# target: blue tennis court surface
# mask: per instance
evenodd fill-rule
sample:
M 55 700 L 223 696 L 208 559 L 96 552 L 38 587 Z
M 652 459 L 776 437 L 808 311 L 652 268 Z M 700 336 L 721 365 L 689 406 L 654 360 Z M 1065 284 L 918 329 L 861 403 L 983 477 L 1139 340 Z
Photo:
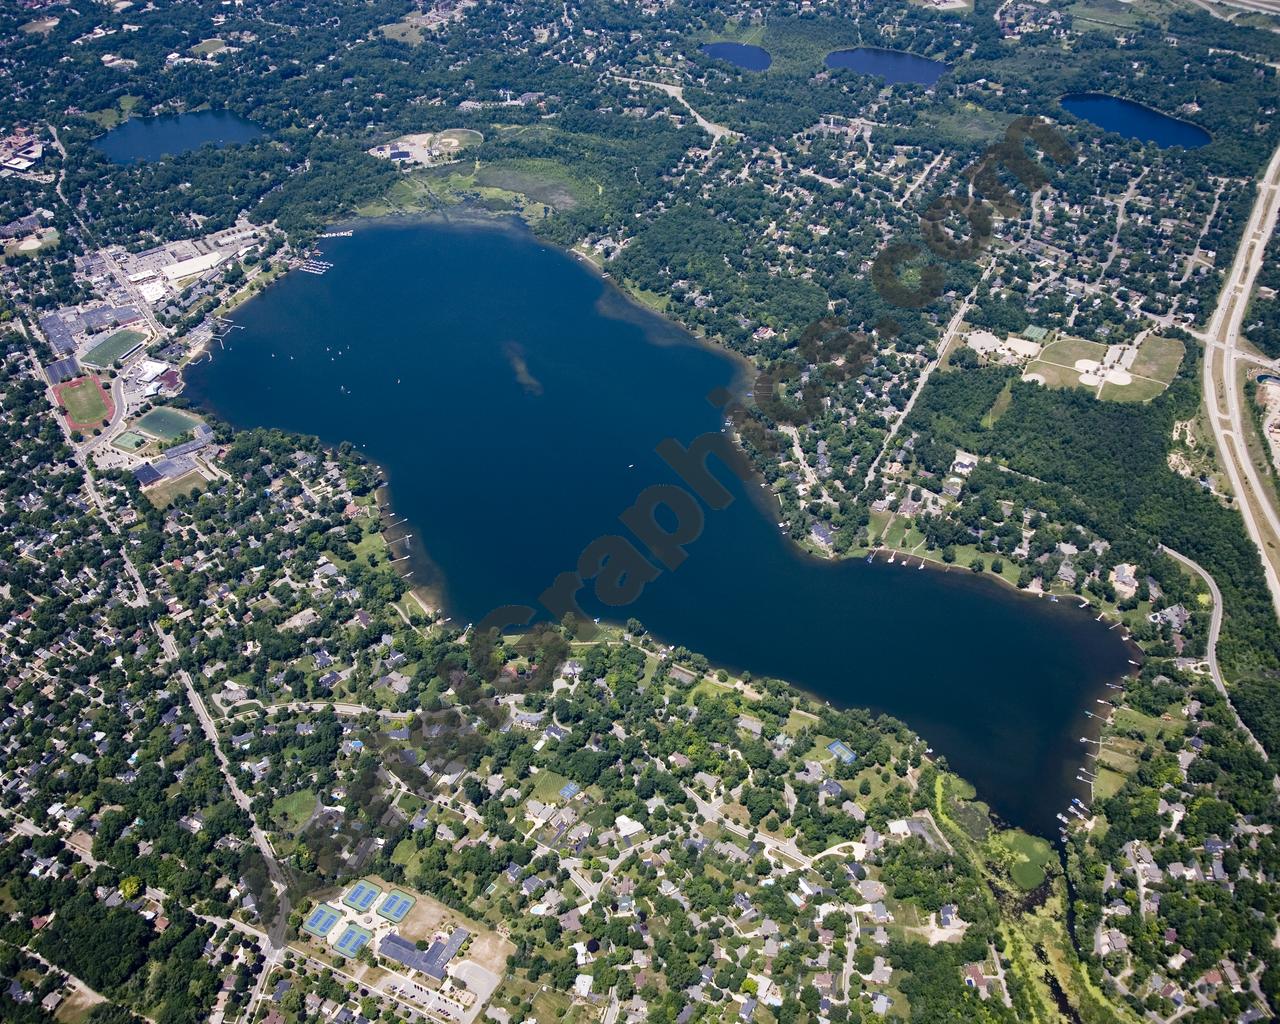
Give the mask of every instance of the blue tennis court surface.
M 576 782 L 569 782 L 559 790 L 559 794 L 562 798 L 567 800 L 571 799 L 579 793 L 581 788 Z
M 340 913 L 328 905 L 320 904 L 314 908 L 303 925 L 304 930 L 313 935 L 320 938 L 325 937 L 338 921 L 340 917 Z
M 334 946 L 337 951 L 346 957 L 355 957 L 370 940 L 372 936 L 370 932 L 355 925 L 348 925 Z
M 392 890 L 383 901 L 377 911 L 378 915 L 394 923 L 399 923 L 413 907 L 416 899 L 398 890 Z
M 362 913 L 368 911 L 381 893 L 380 888 L 362 880 L 355 883 L 342 900 L 344 904 Z

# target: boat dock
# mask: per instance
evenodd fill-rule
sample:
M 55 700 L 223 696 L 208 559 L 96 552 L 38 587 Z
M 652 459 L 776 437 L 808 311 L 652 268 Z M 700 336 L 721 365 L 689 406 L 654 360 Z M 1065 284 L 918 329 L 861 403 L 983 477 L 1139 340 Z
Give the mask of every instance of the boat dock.
M 322 275 L 335 266 L 330 262 L 322 260 L 316 258 L 308 257 L 300 263 L 298 269 L 311 274 Z

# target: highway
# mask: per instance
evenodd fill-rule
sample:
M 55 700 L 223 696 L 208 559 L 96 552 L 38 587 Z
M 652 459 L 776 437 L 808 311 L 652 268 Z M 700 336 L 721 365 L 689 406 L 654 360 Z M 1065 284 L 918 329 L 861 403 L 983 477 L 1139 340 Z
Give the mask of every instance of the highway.
M 1275 506 L 1275 497 L 1254 469 L 1245 443 L 1245 415 L 1237 377 L 1241 362 L 1255 361 L 1251 353 L 1242 350 L 1240 330 L 1266 249 L 1280 213 L 1280 148 L 1276 149 L 1268 164 L 1234 261 L 1207 329 L 1200 336 L 1204 343 L 1203 378 L 1204 400 L 1216 447 L 1249 534 L 1259 550 L 1273 604 L 1280 615 L 1280 519 Z

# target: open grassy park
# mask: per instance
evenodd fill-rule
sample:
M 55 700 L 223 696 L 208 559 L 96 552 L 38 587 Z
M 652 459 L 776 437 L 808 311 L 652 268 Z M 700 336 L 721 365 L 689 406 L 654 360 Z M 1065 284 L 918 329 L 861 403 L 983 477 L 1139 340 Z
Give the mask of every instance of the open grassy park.
M 1152 336 L 1143 340 L 1126 368 L 1123 360 L 1116 367 L 1114 350 L 1112 367 L 1103 381 L 1095 371 L 1107 358 L 1110 346 L 1078 338 L 1062 338 L 1047 345 L 1037 358 L 1027 363 L 1024 379 L 1036 380 L 1051 388 L 1084 387 L 1105 400 L 1140 402 L 1152 400 L 1166 389 L 1176 373 L 1185 353 L 1183 343 L 1174 339 Z

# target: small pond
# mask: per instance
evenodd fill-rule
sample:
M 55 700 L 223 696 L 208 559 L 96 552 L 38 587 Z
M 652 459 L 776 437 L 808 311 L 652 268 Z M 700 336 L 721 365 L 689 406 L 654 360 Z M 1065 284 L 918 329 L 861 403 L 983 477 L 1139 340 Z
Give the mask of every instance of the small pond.
M 157 160 L 165 156 L 174 156 L 211 144 L 219 147 L 251 141 L 263 134 L 256 124 L 225 110 L 204 110 L 179 114 L 131 118 L 92 142 L 95 148 L 113 162 L 121 164 Z
M 731 63 L 740 68 L 751 71 L 763 71 L 768 69 L 773 61 L 769 52 L 761 47 L 753 45 L 727 41 L 719 41 L 706 44 L 700 47 L 701 51 L 711 57 Z
M 932 86 L 949 69 L 946 63 L 903 51 L 863 47 L 833 51 L 827 55 L 825 63 L 828 68 L 852 70 L 860 74 L 880 77 L 889 85 L 910 83 Z
M 1144 142 L 1153 142 L 1161 148 L 1180 146 L 1189 149 L 1205 145 L 1211 141 L 1210 134 L 1197 125 L 1171 117 L 1147 106 L 1122 98 L 1104 94 L 1087 93 L 1066 95 L 1060 101 L 1063 108 L 1072 114 L 1106 131 Z

